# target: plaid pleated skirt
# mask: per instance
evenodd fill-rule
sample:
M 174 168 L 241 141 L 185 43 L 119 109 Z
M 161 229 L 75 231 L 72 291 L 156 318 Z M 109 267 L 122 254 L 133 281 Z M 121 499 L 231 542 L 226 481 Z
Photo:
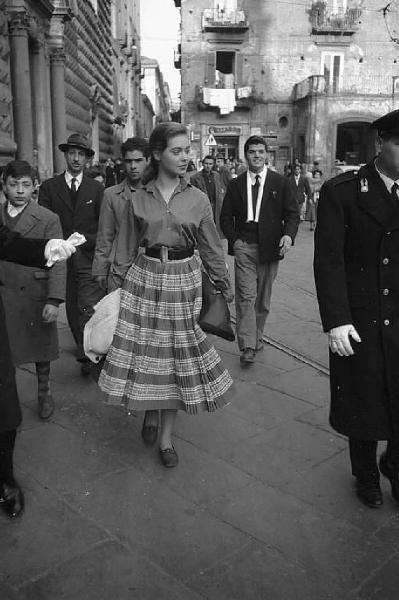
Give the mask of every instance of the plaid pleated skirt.
M 121 292 L 121 303 L 116 331 L 98 382 L 100 387 L 107 395 L 107 403 L 122 405 L 131 410 L 180 409 L 192 414 L 204 411 L 213 411 L 229 403 L 233 392 L 233 382 L 215 349 L 199 326 L 198 321 L 202 301 L 201 288 L 202 279 L 199 259 L 195 255 L 182 260 L 162 262 L 140 253 L 127 273 Z

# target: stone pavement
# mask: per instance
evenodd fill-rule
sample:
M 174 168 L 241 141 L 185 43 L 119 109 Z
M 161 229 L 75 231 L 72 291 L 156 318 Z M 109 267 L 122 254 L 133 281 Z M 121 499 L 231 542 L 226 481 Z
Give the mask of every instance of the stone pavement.
M 73 345 L 65 322 L 60 325 L 61 357 L 52 367 L 52 385 L 58 408 L 50 423 L 39 423 L 35 413 L 35 379 L 31 368 L 18 369 L 18 382 L 24 409 L 24 423 L 17 442 L 16 469 L 28 501 L 23 519 L 13 522 L 0 515 L 1 541 L 0 600 L 328 600 L 397 600 L 399 582 L 399 515 L 384 481 L 385 505 L 382 510 L 365 509 L 354 497 L 345 440 L 328 427 L 328 378 L 306 361 L 326 365 L 326 343 L 319 324 L 311 272 L 312 236 L 303 223 L 295 248 L 281 266 L 274 290 L 272 312 L 266 334 L 298 355 L 298 359 L 268 344 L 254 366 L 243 371 L 239 366 L 236 346 L 215 338 L 216 345 L 236 381 L 238 395 L 231 405 L 213 414 L 194 417 L 179 415 L 175 439 L 181 462 L 177 469 L 167 470 L 160 465 L 156 448 L 149 450 L 140 442 L 141 416 L 126 416 L 121 409 L 104 405 L 95 383 L 80 378 L 73 355 Z

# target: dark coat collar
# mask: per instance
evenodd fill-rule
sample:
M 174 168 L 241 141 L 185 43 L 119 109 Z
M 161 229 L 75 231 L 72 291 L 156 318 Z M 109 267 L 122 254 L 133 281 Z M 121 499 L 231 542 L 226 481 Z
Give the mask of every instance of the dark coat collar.
M 357 202 L 359 207 L 370 215 L 379 223 L 390 230 L 399 228 L 399 201 L 398 199 L 397 210 L 393 210 L 393 202 L 385 184 L 377 172 L 374 159 L 360 169 L 358 173 L 359 183 L 357 198 Z

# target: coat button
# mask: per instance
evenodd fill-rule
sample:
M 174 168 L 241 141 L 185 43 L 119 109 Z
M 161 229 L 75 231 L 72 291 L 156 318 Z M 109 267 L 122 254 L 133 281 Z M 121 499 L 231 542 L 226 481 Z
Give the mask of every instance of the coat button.
M 387 231 L 386 234 L 387 235 L 391 235 L 391 231 Z
M 390 320 L 389 319 L 385 319 L 384 321 L 384 325 L 387 326 L 390 324 Z
M 390 264 L 389 263 L 389 258 L 384 258 L 382 261 L 384 265 Z
M 387 296 L 389 293 L 389 289 L 385 288 L 383 291 L 383 295 Z

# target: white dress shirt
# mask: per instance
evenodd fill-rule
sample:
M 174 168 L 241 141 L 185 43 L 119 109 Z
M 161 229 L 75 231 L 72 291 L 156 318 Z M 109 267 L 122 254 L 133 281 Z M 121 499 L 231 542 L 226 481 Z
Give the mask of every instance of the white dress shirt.
M 83 176 L 83 171 L 81 172 L 77 175 L 72 175 L 69 171 L 65 171 L 65 180 L 68 187 L 71 188 L 72 179 L 76 179 L 76 190 L 78 190 L 81 184 Z
M 377 172 L 384 183 L 389 193 L 393 192 L 392 191 L 392 187 L 395 183 L 399 188 L 399 179 L 395 180 L 394 180 L 390 178 L 379 170 L 375 161 L 375 167 Z
M 247 222 L 258 222 L 262 200 L 264 186 L 267 173 L 267 168 L 265 164 L 262 171 L 258 173 L 253 173 L 248 168 L 247 175 Z M 252 186 L 255 185 L 257 176 L 259 176 L 259 187 L 256 205 L 255 215 L 253 214 L 252 191 Z

